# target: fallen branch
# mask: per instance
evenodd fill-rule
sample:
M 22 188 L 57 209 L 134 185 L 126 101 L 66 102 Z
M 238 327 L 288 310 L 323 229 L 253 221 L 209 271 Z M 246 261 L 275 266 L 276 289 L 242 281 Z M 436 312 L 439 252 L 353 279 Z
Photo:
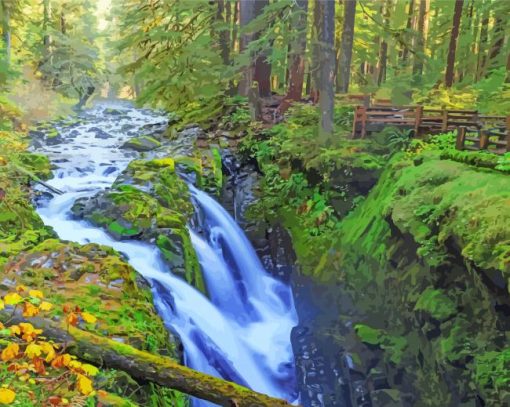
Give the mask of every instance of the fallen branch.
M 29 321 L 35 328 L 42 329 L 45 337 L 58 343 L 66 343 L 66 351 L 81 359 L 102 367 L 106 367 L 124 371 L 141 382 L 151 382 L 180 391 L 195 397 L 215 403 L 222 406 L 234 407 L 267 407 L 290 406 L 286 401 L 255 392 L 242 386 L 202 373 L 181 365 L 171 358 L 138 350 L 129 345 L 124 344 L 72 327 L 67 330 L 63 323 L 59 324 L 42 318 L 24 318 L 19 312 L 14 314 L 4 309 L 0 313 L 0 322 L 11 325 Z
M 18 171 L 28 176 L 34 181 L 39 184 L 53 192 L 59 195 L 63 195 L 63 191 L 60 190 L 48 184 L 39 178 L 38 176 L 31 172 L 21 166 L 14 163 L 11 163 L 15 168 Z

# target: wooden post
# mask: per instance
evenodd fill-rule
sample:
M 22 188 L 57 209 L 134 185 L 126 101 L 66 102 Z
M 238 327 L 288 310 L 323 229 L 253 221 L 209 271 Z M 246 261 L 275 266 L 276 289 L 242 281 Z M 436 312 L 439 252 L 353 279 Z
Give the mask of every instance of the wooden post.
M 367 108 L 363 107 L 360 108 L 361 120 L 361 138 L 365 138 L 366 136 L 366 130 L 367 112 Z
M 446 132 L 448 128 L 448 110 L 445 109 L 447 108 L 443 108 L 442 111 L 442 121 L 441 130 L 442 132 Z
M 485 150 L 488 148 L 489 140 L 489 136 L 488 132 L 484 130 L 480 130 L 479 132 L 480 136 L 479 141 L 479 146 L 481 150 Z
M 456 149 L 459 150 L 463 150 L 464 148 L 465 139 L 466 135 L 466 127 L 458 127 L 457 132 L 456 145 Z
M 354 111 L 353 124 L 352 132 L 351 137 L 353 139 L 355 139 L 357 134 L 357 126 L 359 114 L 360 106 L 356 106 Z
M 420 138 L 420 127 L 422 119 L 423 113 L 423 106 L 419 105 L 415 107 L 415 124 L 414 137 Z
M 506 119 L 506 139 L 507 143 L 506 150 L 508 152 L 510 152 L 510 114 Z

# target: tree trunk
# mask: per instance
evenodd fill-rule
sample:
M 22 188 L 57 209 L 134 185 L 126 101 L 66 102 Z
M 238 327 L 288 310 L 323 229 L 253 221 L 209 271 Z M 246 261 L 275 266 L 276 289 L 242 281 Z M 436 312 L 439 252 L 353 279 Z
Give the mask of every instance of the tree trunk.
M 225 4 L 224 0 L 217 0 L 217 11 L 216 18 L 217 22 L 225 26 L 221 28 L 218 34 L 218 40 L 220 48 L 223 64 L 227 66 L 230 65 L 229 34 L 229 30 L 226 25 L 226 22 L 224 17 L 225 11 Z
M 240 5 L 238 0 L 234 4 L 234 12 L 232 20 L 232 37 L 231 48 L 234 52 L 237 49 L 236 44 L 239 45 L 238 42 L 238 24 L 240 24 L 239 19 L 240 9 Z
M 289 77 L 289 84 L 287 93 L 279 108 L 280 113 L 284 113 L 288 108 L 292 101 L 297 101 L 301 100 L 303 88 L 305 69 L 306 34 L 307 16 L 308 0 L 298 0 L 296 4 L 297 7 L 295 20 L 292 21 L 292 25 L 297 33 L 297 37 L 292 43 L 290 48 Z
M 485 71 L 486 76 L 489 72 L 490 74 L 490 69 L 494 67 L 499 67 L 496 60 L 500 54 L 502 48 L 504 43 L 504 28 L 505 22 L 500 16 L 496 16 L 493 33 L 493 39 L 491 49 L 490 48 L 489 58 L 487 62 L 487 68 Z
M 318 0 L 312 3 L 313 5 L 313 21 L 311 38 L 312 40 L 312 57 L 310 65 L 310 98 L 315 105 L 319 99 L 320 65 L 321 53 L 320 34 L 322 26 L 322 21 L 323 17 L 321 14 L 321 7 Z
M 51 38 L 48 32 L 49 30 L 50 21 L 51 17 L 51 5 L 50 0 L 43 0 L 43 45 L 46 53 L 49 54 L 49 50 L 51 41 Z
M 319 133 L 319 137 L 326 137 L 332 134 L 333 130 L 334 108 L 334 93 L 335 61 L 334 43 L 335 23 L 335 2 L 327 0 L 317 0 L 315 5 L 318 9 L 318 12 L 321 23 L 319 33 L 320 48 L 319 79 L 319 106 L 321 114 Z
M 254 18 L 254 0 L 239 0 L 240 10 L 240 27 L 242 31 Z M 239 85 L 239 94 L 242 96 L 248 97 L 250 92 L 254 71 L 253 65 L 251 62 L 250 65 L 244 68 Z M 246 51 L 248 44 L 253 40 L 253 34 L 245 32 L 241 33 L 240 42 L 240 52 Z
M 484 11 L 481 27 L 479 44 L 478 51 L 477 65 L 476 80 L 477 82 L 482 77 L 486 61 L 487 45 L 488 33 L 489 17 L 489 9 L 487 6 Z
M 347 93 L 349 88 L 352 56 L 355 24 L 356 6 L 356 0 L 344 0 L 344 18 L 340 52 L 337 82 L 339 86 L 339 91 L 343 93 Z
M 18 312 L 13 315 L 4 309 L 0 314 L 0 321 L 9 325 L 29 322 L 35 327 L 43 330 L 43 335 L 56 343 L 65 343 L 67 352 L 98 366 L 124 371 L 140 382 L 151 382 L 183 392 L 192 396 L 224 406 L 251 407 L 264 406 L 268 407 L 285 406 L 291 406 L 287 402 L 258 393 L 236 384 L 202 373 L 181 365 L 170 358 L 138 350 L 128 345 L 72 327 L 67 330 L 63 323 L 59 324 L 40 318 L 31 318 L 27 320 Z
M 413 80 L 415 84 L 419 84 L 421 82 L 421 78 L 423 71 L 423 63 L 425 56 L 425 22 L 427 18 L 428 8 L 428 4 L 429 0 L 420 0 L 419 13 L 418 17 L 417 38 L 417 42 L 416 51 L 413 64 Z
M 259 89 L 259 97 L 271 97 L 271 65 L 268 59 L 270 53 L 269 49 L 262 51 L 257 57 L 255 61 L 254 74 L 254 80 L 257 81 Z M 254 18 L 258 17 L 262 13 L 264 8 L 269 4 L 269 0 L 254 0 Z M 257 33 L 254 37 L 258 37 Z
M 2 35 L 4 43 L 5 51 L 5 60 L 8 66 L 10 64 L 11 54 L 11 38 L 10 15 L 10 11 L 6 4 L 6 0 L 1 0 L 1 6 L 3 15 L 2 18 Z
M 379 53 L 377 83 L 379 87 L 386 79 L 387 64 L 388 54 L 388 45 L 387 41 L 383 38 L 381 42 Z M 384 23 L 385 29 L 390 23 L 390 0 L 387 0 L 382 3 L 381 7 L 381 11 L 384 17 Z
M 409 33 L 412 29 L 413 17 L 414 17 L 413 12 L 414 14 L 414 0 L 410 0 L 409 5 L 408 16 L 407 20 L 406 29 Z M 404 65 L 408 58 L 409 52 L 409 48 L 410 44 L 406 43 L 402 52 L 402 63 L 403 61 Z
M 457 41 L 459 34 L 462 12 L 464 0 L 456 0 L 455 3 L 454 14 L 452 23 L 452 27 L 448 52 L 446 72 L 445 73 L 445 85 L 448 89 L 453 85 L 454 79 L 454 72 L 456 49 L 457 45 Z

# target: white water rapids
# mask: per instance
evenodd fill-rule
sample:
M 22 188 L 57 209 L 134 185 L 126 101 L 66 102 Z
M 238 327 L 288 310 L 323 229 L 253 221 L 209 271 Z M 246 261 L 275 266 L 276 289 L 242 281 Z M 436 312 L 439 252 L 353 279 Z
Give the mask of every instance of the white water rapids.
M 294 360 L 290 340 L 291 329 L 298 323 L 290 287 L 271 277 L 264 269 L 253 248 L 241 229 L 219 203 L 205 193 L 191 186 L 191 191 L 197 210 L 203 214 L 202 233 L 190 229 L 193 244 L 200 262 L 207 288 L 209 298 L 173 274 L 164 263 L 156 246 L 135 241 L 116 241 L 101 229 L 82 221 L 73 220 L 69 209 L 77 198 L 92 195 L 111 185 L 119 174 L 137 154 L 118 148 L 134 134 L 141 134 L 143 125 L 161 122 L 165 118 L 149 111 L 133 109 L 127 105 L 100 104 L 88 111 L 83 122 L 71 128 L 57 126 L 64 142 L 53 145 L 42 144 L 33 149 L 49 156 L 55 166 L 55 177 L 47 183 L 65 192 L 39 204 L 38 211 L 45 223 L 53 228 L 61 239 L 82 243 L 91 242 L 109 246 L 126 255 L 131 265 L 151 283 L 156 308 L 169 330 L 178 334 L 184 346 L 185 363 L 192 368 L 245 385 L 257 391 L 296 402 Z M 118 116 L 105 114 L 104 109 L 113 107 L 123 112 Z M 203 401 L 194 400 L 194 406 L 212 405 Z M 107 133 L 97 138 L 97 128 Z

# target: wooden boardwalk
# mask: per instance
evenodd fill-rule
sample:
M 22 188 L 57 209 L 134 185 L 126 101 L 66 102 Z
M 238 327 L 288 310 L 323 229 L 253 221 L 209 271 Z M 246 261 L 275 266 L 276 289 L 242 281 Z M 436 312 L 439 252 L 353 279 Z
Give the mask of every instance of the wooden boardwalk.
M 427 109 L 422 106 L 394 106 L 385 104 L 368 106 L 365 101 L 364 105 L 360 105 L 355 108 L 352 134 L 352 138 L 365 138 L 373 132 L 379 132 L 387 126 L 391 126 L 412 131 L 413 137 L 421 137 L 427 134 L 437 134 L 452 131 L 457 131 L 457 137 L 456 148 L 460 150 L 466 149 L 471 150 L 486 150 L 500 154 L 510 151 L 510 116 L 492 116 L 480 115 L 477 111 L 467 110 Z

